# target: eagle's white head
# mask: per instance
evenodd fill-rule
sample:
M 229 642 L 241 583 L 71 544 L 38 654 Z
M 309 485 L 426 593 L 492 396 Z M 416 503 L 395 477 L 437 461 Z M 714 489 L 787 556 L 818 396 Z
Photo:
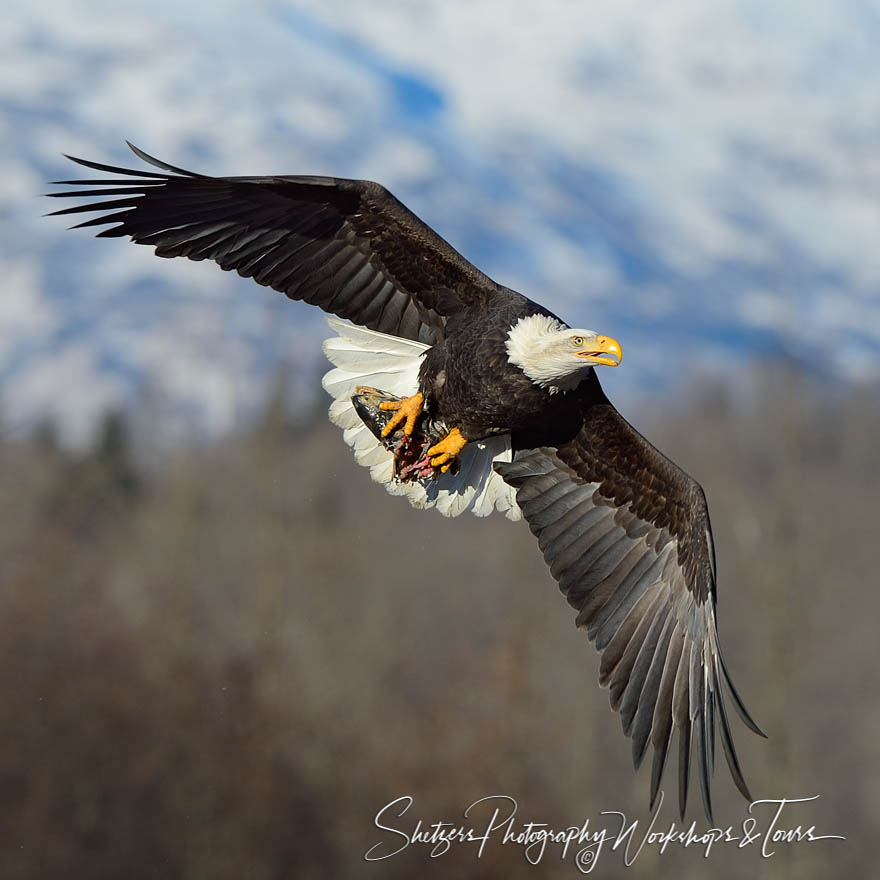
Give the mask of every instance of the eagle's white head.
M 617 366 L 623 356 L 618 342 L 610 337 L 601 335 L 591 330 L 573 329 L 552 317 L 538 314 L 521 318 L 509 331 L 506 343 L 509 362 L 520 368 L 532 381 L 554 393 L 573 389 L 580 383 L 592 365 Z

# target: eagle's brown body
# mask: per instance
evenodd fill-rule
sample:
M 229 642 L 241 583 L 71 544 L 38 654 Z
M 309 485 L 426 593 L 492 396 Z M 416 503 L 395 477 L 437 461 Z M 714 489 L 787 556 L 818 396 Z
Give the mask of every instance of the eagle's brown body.
M 468 441 L 500 434 L 511 433 L 516 449 L 520 432 L 540 430 L 550 424 L 557 425 L 580 406 L 572 394 L 555 394 L 531 381 L 521 370 L 511 367 L 506 346 L 511 327 L 528 314 L 551 314 L 514 291 L 502 288 L 497 296 L 469 307 L 450 318 L 445 336 L 426 353 L 420 373 L 420 389 L 425 396 L 425 409 L 451 426 L 457 426 Z

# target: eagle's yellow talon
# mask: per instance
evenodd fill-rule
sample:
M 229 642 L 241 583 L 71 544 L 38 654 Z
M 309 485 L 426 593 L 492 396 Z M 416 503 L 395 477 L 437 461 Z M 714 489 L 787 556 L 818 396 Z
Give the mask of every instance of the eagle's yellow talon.
M 453 428 L 445 437 L 427 451 L 432 467 L 441 467 L 441 473 L 447 472 L 451 466 L 452 461 L 461 451 L 467 443 L 466 439 L 462 436 L 458 428 Z
M 401 422 L 405 420 L 404 433 L 408 436 L 412 434 L 416 422 L 422 411 L 424 396 L 419 392 L 412 396 L 398 401 L 384 401 L 379 406 L 380 410 L 395 410 L 395 414 L 382 429 L 381 436 L 386 437 L 392 433 Z

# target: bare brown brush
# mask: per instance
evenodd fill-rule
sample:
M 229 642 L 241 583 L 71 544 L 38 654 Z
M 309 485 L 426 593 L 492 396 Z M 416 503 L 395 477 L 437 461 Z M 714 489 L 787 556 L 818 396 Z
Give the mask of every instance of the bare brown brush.
M 148 475 L 133 461 L 124 420 L 107 420 L 98 446 L 85 457 L 64 453 L 46 438 L 0 444 L 0 876 L 117 878 L 458 877 L 531 877 L 576 870 L 549 857 L 537 870 L 513 847 L 490 846 L 481 859 L 467 846 L 432 861 L 423 846 L 368 865 L 362 855 L 382 837 L 372 822 L 377 810 L 398 796 L 413 795 L 412 821 L 461 821 L 464 807 L 487 794 L 516 796 L 522 818 L 565 828 L 610 809 L 647 819 L 648 771 L 633 776 L 627 745 L 596 681 L 598 659 L 571 617 L 524 524 L 495 518 L 446 520 L 385 495 L 352 460 L 338 433 L 321 418 L 295 428 L 277 399 L 258 424 L 212 447 L 178 453 Z M 880 490 L 880 411 L 876 388 L 821 400 L 788 373 L 745 402 L 732 403 L 717 389 L 705 388 L 695 403 L 639 428 L 705 485 L 718 548 L 720 634 L 733 679 L 770 741 L 734 731 L 755 797 L 822 797 L 796 818 L 850 839 L 785 849 L 769 861 L 749 850 L 705 860 L 694 850 L 647 854 L 628 870 L 611 854 L 597 869 L 604 877 L 654 875 L 659 868 L 686 877 L 869 875 L 879 854 L 875 830 L 880 806 L 880 657 L 876 503 Z M 741 822 L 746 806 L 719 773 L 715 813 L 719 824 Z M 676 817 L 670 797 L 664 827 Z

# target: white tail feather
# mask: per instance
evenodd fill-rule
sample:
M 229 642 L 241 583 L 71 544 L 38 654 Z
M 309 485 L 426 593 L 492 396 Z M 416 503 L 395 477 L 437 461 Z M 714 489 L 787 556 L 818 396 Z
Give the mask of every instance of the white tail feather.
M 328 316 L 328 325 L 339 335 L 324 341 L 323 351 L 334 366 L 323 378 L 323 386 L 334 399 L 329 410 L 330 420 L 343 429 L 345 442 L 352 447 L 357 463 L 370 468 L 372 478 L 383 485 L 392 495 L 405 495 L 415 508 L 436 507 L 444 516 L 456 516 L 468 510 L 479 516 L 485 516 L 497 509 L 513 520 L 519 520 L 522 514 L 515 500 L 515 492 L 492 469 L 493 461 L 512 461 L 511 436 L 506 435 L 468 443 L 460 453 L 458 472 L 442 474 L 438 479 L 422 482 L 398 482 L 393 478 L 393 454 L 384 448 L 356 413 L 350 399 L 358 385 L 368 385 L 401 397 L 410 396 L 418 390 L 418 377 L 421 359 L 428 347 L 421 343 L 382 334 Z

